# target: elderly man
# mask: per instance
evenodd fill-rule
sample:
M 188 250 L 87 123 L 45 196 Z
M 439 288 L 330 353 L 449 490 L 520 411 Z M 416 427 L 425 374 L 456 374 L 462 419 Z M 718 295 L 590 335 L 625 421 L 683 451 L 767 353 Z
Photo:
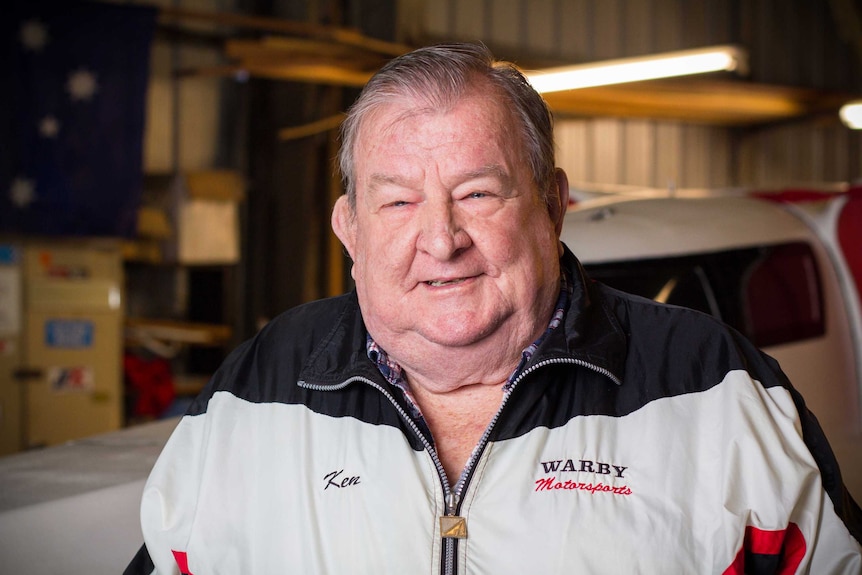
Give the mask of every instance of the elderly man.
M 704 315 L 635 298 L 591 282 L 558 237 L 567 202 L 567 179 L 554 163 L 551 116 L 542 100 L 512 66 L 495 62 L 482 45 L 427 47 L 393 60 L 370 81 L 345 120 L 340 162 L 347 190 L 333 208 L 332 226 L 353 260 L 354 293 L 288 310 L 233 353 L 179 424 L 148 480 L 141 506 L 145 545 L 128 570 L 135 573 L 391 573 L 395 574 L 618 573 L 861 573 L 860 514 L 841 483 L 837 465 L 815 419 L 774 363 L 733 332 Z

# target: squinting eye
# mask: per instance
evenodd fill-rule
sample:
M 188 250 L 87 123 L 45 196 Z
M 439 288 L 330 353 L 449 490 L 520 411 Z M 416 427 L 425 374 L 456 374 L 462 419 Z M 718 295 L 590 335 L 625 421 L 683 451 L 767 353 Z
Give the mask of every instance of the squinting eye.
M 487 193 L 483 192 L 472 192 L 468 197 L 475 199 L 483 198 L 487 196 Z

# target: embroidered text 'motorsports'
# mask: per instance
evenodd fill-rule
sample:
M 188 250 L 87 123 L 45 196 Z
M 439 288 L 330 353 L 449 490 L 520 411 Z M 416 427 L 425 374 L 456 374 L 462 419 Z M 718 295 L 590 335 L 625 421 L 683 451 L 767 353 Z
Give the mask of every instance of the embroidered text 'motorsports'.
M 628 467 L 589 460 L 583 460 L 561 459 L 556 460 L 541 462 L 544 473 L 561 472 L 589 473 L 601 475 L 607 475 L 618 478 L 624 478 L 624 472 Z
M 628 496 L 632 494 L 632 490 L 626 485 L 620 486 L 616 486 L 599 483 L 586 483 L 568 480 L 561 481 L 553 477 L 549 477 L 536 480 L 535 487 L 535 492 L 544 491 L 569 490 L 585 491 L 592 494 L 599 493 L 605 493 Z

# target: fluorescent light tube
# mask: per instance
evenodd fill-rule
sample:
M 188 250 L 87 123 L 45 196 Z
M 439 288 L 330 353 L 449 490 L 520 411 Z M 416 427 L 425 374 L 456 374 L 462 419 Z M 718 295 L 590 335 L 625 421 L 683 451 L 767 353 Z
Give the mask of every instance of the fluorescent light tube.
M 862 100 L 854 100 L 842 106 L 839 112 L 839 115 L 843 123 L 848 127 L 852 129 L 862 129 Z
M 718 46 L 708 48 L 664 53 L 648 56 L 621 59 L 578 65 L 559 67 L 526 72 L 527 79 L 538 92 L 543 93 L 662 78 L 720 71 L 737 71 L 744 74 L 747 70 L 747 54 L 741 48 L 733 46 Z

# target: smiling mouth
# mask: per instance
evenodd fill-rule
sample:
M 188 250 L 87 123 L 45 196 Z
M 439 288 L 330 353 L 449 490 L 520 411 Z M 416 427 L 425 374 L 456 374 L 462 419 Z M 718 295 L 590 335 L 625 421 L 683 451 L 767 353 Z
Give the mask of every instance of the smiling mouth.
M 465 282 L 469 278 L 458 278 L 460 279 L 448 280 L 431 280 L 424 282 L 428 285 L 434 287 L 438 287 L 457 284 Z

